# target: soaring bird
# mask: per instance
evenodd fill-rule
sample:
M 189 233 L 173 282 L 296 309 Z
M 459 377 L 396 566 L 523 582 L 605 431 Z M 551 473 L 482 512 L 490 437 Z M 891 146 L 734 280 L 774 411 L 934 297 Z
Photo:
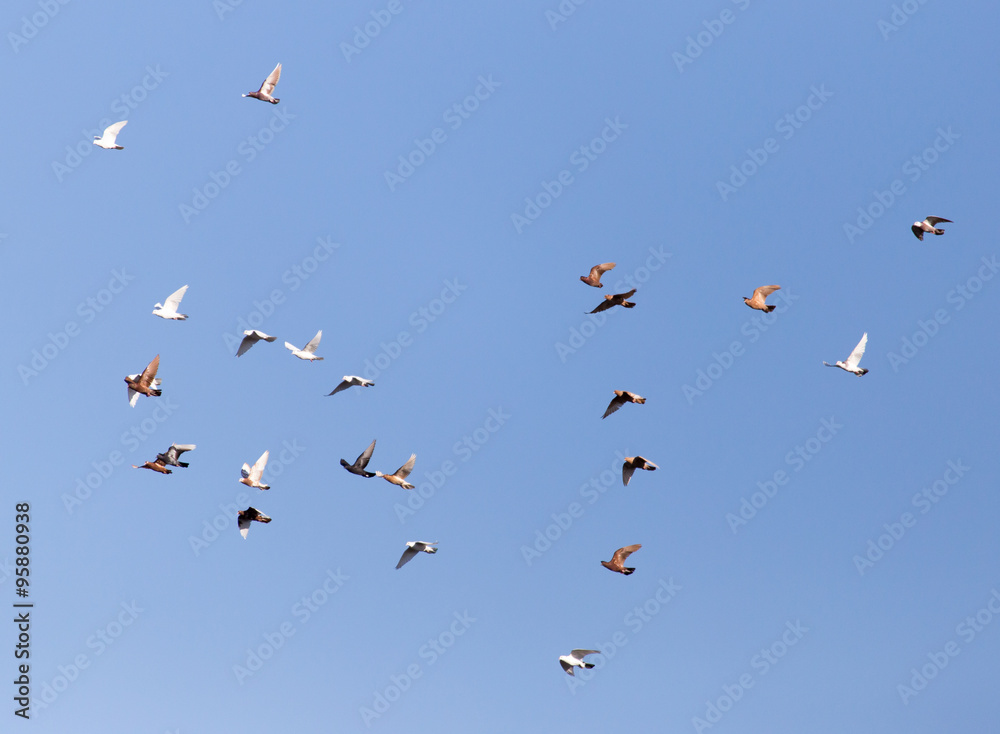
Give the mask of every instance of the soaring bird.
M 281 99 L 270 96 L 274 89 L 280 78 L 282 64 L 278 63 L 274 70 L 268 76 L 262 84 L 259 90 L 255 92 L 250 92 L 241 96 L 246 97 L 250 97 L 274 104 L 278 104 Z
M 186 462 L 179 461 L 179 457 L 185 452 L 196 449 L 196 445 L 192 444 L 180 445 L 176 444 L 172 444 L 166 451 L 157 455 L 157 463 L 185 468 L 190 465 Z
M 277 337 L 268 335 L 258 330 L 244 330 L 244 337 L 239 346 L 236 357 L 240 357 L 259 341 L 263 340 L 267 342 L 274 342 Z
M 622 473 L 624 486 L 628 485 L 633 474 L 636 469 L 641 469 L 651 471 L 655 470 L 659 467 L 651 462 L 640 456 L 626 457 L 623 467 Z
M 269 457 L 269 450 L 264 452 L 252 467 L 244 463 L 241 470 L 242 477 L 239 481 L 247 486 L 264 490 L 269 490 L 270 486 L 259 482 Z
M 865 332 L 863 336 L 846 361 L 837 361 L 834 365 L 824 361 L 823 364 L 830 367 L 838 367 L 859 376 L 867 374 L 869 370 L 857 367 L 864 354 L 867 342 L 867 333 Z
M 620 548 L 614 553 L 611 561 L 601 561 L 601 565 L 612 571 L 628 575 L 632 574 L 635 569 L 624 567 L 624 561 L 633 553 L 642 547 L 640 543 Z
M 345 375 L 341 383 L 338 384 L 331 393 L 327 394 L 327 396 L 331 396 L 352 386 L 374 386 L 374 382 L 365 379 L 357 376 L 349 376 Z
M 760 286 L 755 289 L 751 298 L 743 298 L 745 304 L 751 308 L 769 313 L 774 310 L 777 306 L 765 304 L 766 298 L 775 291 L 780 289 L 781 287 L 777 285 Z
M 272 518 L 262 513 L 251 506 L 244 510 L 239 511 L 237 516 L 239 531 L 245 540 L 247 537 L 251 522 L 255 521 L 263 523 L 267 523 L 271 522 Z
M 133 468 L 143 468 L 152 470 L 156 472 L 169 475 L 172 474 L 172 470 L 167 469 L 158 457 L 155 462 L 148 461 L 141 465 L 132 465 Z
M 647 399 L 638 395 L 628 391 L 614 390 L 616 397 L 611 400 L 602 418 L 602 419 L 615 412 L 626 403 L 631 403 L 644 404 Z
M 604 273 L 609 271 L 615 267 L 616 263 L 604 263 L 593 266 L 588 276 L 580 276 L 580 280 L 586 284 L 593 287 L 602 288 L 601 277 Z
M 588 655 L 593 654 L 600 654 L 600 651 L 595 650 L 577 649 L 573 649 L 570 655 L 564 655 L 559 657 L 559 661 L 564 671 L 570 675 L 575 677 L 574 668 L 579 667 L 586 669 L 590 669 L 596 666 L 592 663 L 584 662 L 583 658 Z
M 953 223 L 952 221 L 944 218 L 932 216 L 928 216 L 921 222 L 914 222 L 911 229 L 916 237 L 922 241 L 924 237 L 924 233 L 932 233 L 936 235 L 943 235 L 945 230 L 934 227 L 939 223 Z
M 436 553 L 438 549 L 432 546 L 437 545 L 437 542 L 410 541 L 406 543 L 407 547 L 404 551 L 397 564 L 396 569 L 400 568 L 408 562 L 420 552 L 424 552 L 430 554 Z
M 838 362 L 834 365 L 827 362 L 822 363 L 829 367 L 840 367 L 840 369 L 852 372 L 859 377 L 868 374 L 868 370 L 858 367 L 858 363 L 865 354 L 865 348 L 868 344 L 868 332 L 866 331 L 849 357 L 846 362 Z
M 392 483 L 405 489 L 413 489 L 414 485 L 410 484 L 405 481 L 412 470 L 415 462 L 416 454 L 412 454 L 408 461 L 391 475 L 386 475 L 378 471 L 375 472 L 375 476 L 381 477 Z
M 120 150 L 124 147 L 116 144 L 116 138 L 123 127 L 127 124 L 127 120 L 123 120 L 115 123 L 107 127 L 103 132 L 102 136 L 94 136 L 93 144 L 105 149 L 113 149 Z
M 283 345 L 291 351 L 293 355 L 303 360 L 318 361 L 323 360 L 323 357 L 318 357 L 314 354 L 320 343 L 322 335 L 322 330 L 321 330 L 300 350 L 293 345 L 286 341 Z
M 366 471 L 366 468 L 371 459 L 376 442 L 374 439 L 369 446 L 356 460 L 353 464 L 348 464 L 347 460 L 341 459 L 340 463 L 345 469 L 351 473 L 368 478 L 374 477 L 378 474 Z
M 162 390 L 156 389 L 161 383 L 160 379 L 156 378 L 156 374 L 159 366 L 159 354 L 152 361 L 148 364 L 141 374 L 135 374 L 127 376 L 124 381 L 128 384 L 128 395 L 130 406 L 135 407 L 139 394 L 143 394 L 149 397 L 159 397 Z
M 609 294 L 604 296 L 605 300 L 596 307 L 593 311 L 589 312 L 591 314 L 604 311 L 614 306 L 622 306 L 626 308 L 632 308 L 637 304 L 625 300 L 636 294 L 636 288 L 626 293 L 613 295 Z
M 185 320 L 189 317 L 185 314 L 181 314 L 177 311 L 189 285 L 185 285 L 173 293 L 166 299 L 165 304 L 156 303 L 152 314 L 165 319 L 176 320 Z

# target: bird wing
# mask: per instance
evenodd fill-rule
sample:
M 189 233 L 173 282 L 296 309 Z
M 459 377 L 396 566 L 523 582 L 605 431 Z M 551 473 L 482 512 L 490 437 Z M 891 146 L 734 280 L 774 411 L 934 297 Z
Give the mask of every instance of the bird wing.
M 244 478 L 249 478 L 250 476 L 251 468 L 248 463 L 244 463 L 241 469 L 241 476 Z
M 583 657 L 590 654 L 600 654 L 600 651 L 594 650 L 579 649 L 575 649 L 571 651 L 572 657 L 582 661 Z
M 633 289 L 629 291 L 630 292 L 615 295 L 615 299 L 621 299 L 622 301 L 626 300 L 631 297 L 635 294 L 637 289 Z
M 270 96 L 279 80 L 281 72 L 281 65 L 280 62 L 268 76 L 263 83 L 258 93 L 263 93 Z
M 319 346 L 322 335 L 322 329 L 304 346 L 302 351 L 313 354 Z
M 182 299 L 188 289 L 188 285 L 185 285 L 170 295 L 166 300 L 164 304 L 164 310 L 176 312 L 180 305 Z
M 128 387 L 128 397 L 129 403 L 131 407 L 135 407 L 138 399 L 139 393 L 135 391 L 130 387 Z M 134 379 L 139 375 L 132 375 L 129 379 Z
M 635 470 L 635 468 L 631 462 L 626 461 L 623 465 L 622 473 L 624 486 L 628 486 L 631 478 Z
M 123 120 L 106 127 L 102 135 L 102 139 L 112 144 L 114 143 L 117 136 L 123 127 L 127 124 L 127 120 Z
M 238 515 L 238 525 L 241 535 L 245 540 L 247 537 L 249 528 L 252 521 L 242 510 Z
M 616 395 L 610 402 L 602 418 L 602 419 L 615 412 L 628 401 L 626 397 Z
M 418 552 L 414 547 L 408 546 L 400 558 L 397 564 L 396 569 L 400 568 L 412 559 Z
M 393 474 L 400 479 L 406 479 L 411 472 L 414 466 L 416 454 L 412 454 L 408 461 Z
M 176 456 L 180 456 L 182 453 L 196 449 L 196 445 L 192 444 L 179 445 L 173 443 L 170 449 L 176 452 Z
M 751 300 L 755 300 L 759 297 L 763 301 L 773 292 L 782 288 L 778 285 L 768 285 L 756 288 L 754 292 Z
M 923 231 L 917 224 L 911 225 L 911 229 L 917 238 L 922 241 L 923 239 Z
M 297 347 L 286 341 L 284 344 L 285 348 L 289 349 L 290 351 L 295 352 L 300 351 Z
M 259 339 L 259 338 L 251 334 L 244 336 L 244 337 L 239 346 L 238 351 L 236 356 L 239 357 L 246 353 Z
M 837 367 L 837 365 L 836 364 L 832 364 L 825 361 L 823 361 L 823 363 L 825 366 L 832 367 Z
M 337 393 L 350 387 L 354 384 L 345 379 L 334 388 L 327 396 L 331 396 Z
M 601 302 L 595 309 L 590 312 L 591 314 L 601 312 L 610 308 L 614 305 L 614 301 L 610 299 Z
M 259 482 L 269 457 L 269 450 L 266 450 L 254 464 L 250 471 L 250 479 L 255 482 Z
M 365 469 L 371 459 L 376 442 L 374 439 L 369 446 L 357 459 L 354 465 L 356 468 Z
M 564 671 L 570 675 L 575 675 L 573 670 L 573 666 L 565 661 L 561 656 L 559 662 Z
M 932 216 L 928 216 L 925 220 L 929 225 L 934 226 L 941 222 L 948 223 L 952 223 L 952 221 L 944 218 Z
M 864 354 L 867 342 L 867 333 L 864 334 L 860 341 L 846 361 L 847 365 L 852 368 L 856 368 L 858 365 Z
M 611 562 L 616 565 L 621 566 L 628 557 L 637 550 L 642 547 L 641 544 L 635 544 L 618 549 L 614 554 Z
M 159 364 L 159 354 L 147 365 L 137 380 L 138 383 L 149 387 L 153 381 L 157 372 Z

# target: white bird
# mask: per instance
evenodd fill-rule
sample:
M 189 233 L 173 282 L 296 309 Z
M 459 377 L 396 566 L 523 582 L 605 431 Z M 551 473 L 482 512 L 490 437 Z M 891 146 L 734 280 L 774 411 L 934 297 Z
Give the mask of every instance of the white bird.
M 263 340 L 267 342 L 274 342 L 277 337 L 268 335 L 258 330 L 246 330 L 242 333 L 245 335 L 239 346 L 236 357 L 240 357 L 259 341 Z
M 830 367 L 838 367 L 859 376 L 867 374 L 869 370 L 857 367 L 864 354 L 867 342 L 867 333 L 865 333 L 846 361 L 837 361 L 834 365 L 824 361 L 823 364 Z
M 590 654 L 600 654 L 599 650 L 573 649 L 570 655 L 564 655 L 559 657 L 559 661 L 564 671 L 570 675 L 575 676 L 573 668 L 578 667 L 586 669 L 594 668 L 596 664 L 584 662 L 583 658 Z
M 434 547 L 438 542 L 411 541 L 406 543 L 407 547 L 403 553 L 396 567 L 397 570 L 408 562 L 421 551 L 427 553 L 432 554 L 436 553 L 438 549 Z
M 929 216 L 920 222 L 914 222 L 911 229 L 916 237 L 922 241 L 925 233 L 932 233 L 936 235 L 943 235 L 946 231 L 935 226 L 940 223 L 953 223 L 952 221 L 941 217 Z
M 152 314 L 165 319 L 176 320 L 185 320 L 189 317 L 185 314 L 181 314 L 177 311 L 189 285 L 185 285 L 170 295 L 166 300 L 164 304 L 156 303 Z
M 322 329 L 300 350 L 290 343 L 286 341 L 283 345 L 291 351 L 293 355 L 303 360 L 318 361 L 323 360 L 323 357 L 318 357 L 314 354 L 320 343 L 322 334 Z
M 241 95 L 244 97 L 250 97 L 275 104 L 279 103 L 281 99 L 271 96 L 271 95 L 280 78 L 282 64 L 278 63 L 274 70 L 268 76 L 262 84 L 259 90 Z
M 116 144 L 116 138 L 123 127 L 127 124 L 127 119 L 113 124 L 107 127 L 103 132 L 103 136 L 94 136 L 93 144 L 106 149 L 113 149 L 120 150 L 124 147 Z
M 241 470 L 242 477 L 239 481 L 247 486 L 264 490 L 269 490 L 270 486 L 265 484 L 261 484 L 260 480 L 269 457 L 269 450 L 264 452 L 252 467 L 244 463 Z
M 345 375 L 342 382 L 330 393 L 326 396 L 331 396 L 352 386 L 374 386 L 374 382 L 365 379 L 357 376 L 349 376 Z
M 414 489 L 415 486 L 405 481 L 413 469 L 415 462 L 416 454 L 411 454 L 411 456 L 405 464 L 398 469 L 391 475 L 386 475 L 378 471 L 375 472 L 375 476 L 383 478 L 392 483 L 405 489 Z

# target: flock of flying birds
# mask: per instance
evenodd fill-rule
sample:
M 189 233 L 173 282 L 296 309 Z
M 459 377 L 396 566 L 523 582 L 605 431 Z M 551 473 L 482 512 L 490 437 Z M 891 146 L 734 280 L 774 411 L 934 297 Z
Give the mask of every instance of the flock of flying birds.
M 416 453 L 392 474 L 367 471 L 376 443 L 374 439 L 352 464 L 341 458 L 340 463 L 347 472 L 366 478 L 380 477 L 397 486 L 409 490 L 415 487 L 406 481 L 415 466 Z M 140 395 L 159 398 L 161 380 L 157 376 L 160 358 L 157 354 L 142 372 L 126 376 L 129 404 L 134 408 Z M 173 471 L 168 466 L 187 468 L 189 463 L 180 461 L 183 454 L 196 448 L 195 444 L 172 444 L 167 450 L 138 467 L 169 475 Z M 189 317 L 178 310 L 189 286 L 185 285 L 170 295 L 163 304 L 156 303 L 152 314 L 165 319 L 183 321 Z M 266 450 L 253 465 L 243 464 L 239 481 L 249 487 L 269 491 L 270 486 L 260 482 L 270 454 Z M 869 371 L 858 366 L 868 344 L 866 332 L 847 359 L 831 364 L 824 361 L 823 365 L 840 368 L 860 377 Z M 277 105 L 281 99 L 271 96 L 282 74 L 280 62 L 257 90 L 241 95 Z M 641 544 L 632 544 L 615 550 L 611 560 L 599 562 L 607 569 L 628 576 L 636 570 L 624 565 L 627 558 L 641 548 Z M 559 661 L 564 671 L 572 676 L 575 668 L 589 669 L 596 666 L 583 660 L 588 655 L 601 653 L 597 650 L 575 649 L 568 655 L 559 656 Z M 772 293 L 780 289 L 779 284 L 757 287 L 750 298 L 742 298 L 747 307 L 769 313 L 776 307 L 765 302 Z M 320 362 L 324 358 L 316 355 L 323 334 L 321 329 L 301 350 L 287 341 L 284 346 L 298 359 Z M 647 399 L 627 390 L 616 390 L 601 419 L 606 418 L 628 403 L 643 405 Z M 622 469 L 622 482 L 627 487 L 636 469 L 652 471 L 659 467 L 654 463 L 639 455 L 625 458 Z M 636 294 L 636 288 L 625 293 L 608 295 L 589 313 L 598 313 L 617 306 L 631 310 L 636 304 L 628 300 Z M 246 539 L 252 522 L 270 523 L 272 518 L 253 507 L 238 512 L 237 522 L 240 533 Z M 396 566 L 400 568 L 421 552 L 436 554 L 438 542 L 409 541 Z M 912 232 L 921 241 L 927 232 L 940 236 L 945 232 L 935 225 L 952 221 L 941 217 L 929 216 L 911 225 Z M 115 141 L 127 121 L 121 121 L 108 126 L 101 136 L 95 136 L 93 144 L 105 149 L 123 150 Z M 241 357 L 260 341 L 273 342 L 278 338 L 253 329 L 246 331 L 235 356 Z M 601 276 L 615 267 L 615 262 L 596 264 L 586 276 L 579 276 L 582 283 L 602 289 Z M 328 397 L 354 386 L 372 387 L 375 383 L 357 376 L 345 375 Z

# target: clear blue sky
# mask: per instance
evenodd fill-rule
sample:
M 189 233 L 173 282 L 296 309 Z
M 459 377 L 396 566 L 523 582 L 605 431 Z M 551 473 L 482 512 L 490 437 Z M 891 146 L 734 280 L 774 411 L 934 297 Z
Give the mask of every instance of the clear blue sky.
M 31 503 L 31 731 L 416 731 L 927 732 L 995 730 L 1000 599 L 996 365 L 1000 280 L 994 219 L 997 157 L 996 6 L 987 2 L 805 3 L 719 0 L 711 4 L 351 2 L 295 10 L 273 2 L 86 3 L 16 0 L 2 22 L 6 93 L 0 253 L 6 278 L 0 594 L 14 603 L 14 503 Z M 342 470 L 375 438 L 372 468 L 391 473 L 416 452 L 413 492 Z M 128 407 L 123 379 L 159 355 L 163 394 Z M 131 469 L 176 442 L 198 444 L 171 476 Z M 600 668 L 571 680 L 556 660 L 574 648 L 601 649 Z M 238 484 L 240 466 L 270 450 L 266 493 Z M 187 283 L 183 323 L 152 317 L 153 305 Z M 845 357 L 867 331 L 864 378 L 821 366 Z M 765 319 L 739 299 L 772 282 L 779 311 Z M 278 106 L 244 98 L 281 61 Z M 628 578 L 601 568 L 617 547 L 641 542 Z M 909 226 L 929 214 L 948 218 L 947 235 L 916 241 Z M 279 338 L 235 359 L 236 338 L 251 325 Z M 631 289 L 637 306 L 586 317 L 606 293 Z M 621 486 L 619 457 L 638 454 L 660 465 Z M 252 504 L 274 519 L 239 537 L 234 511 Z M 439 541 L 439 552 L 393 569 L 409 540 Z M 322 328 L 321 362 L 298 361 L 281 344 L 303 345 Z M 117 152 L 90 144 L 103 126 L 127 118 Z M 594 263 L 616 261 L 602 292 L 578 282 Z M 615 388 L 649 398 L 600 420 Z M 13 681 L 15 625 L 6 623 L 2 679 Z M 325 398 L 345 374 L 377 383 Z M 13 718 L 10 682 L 2 717 Z

